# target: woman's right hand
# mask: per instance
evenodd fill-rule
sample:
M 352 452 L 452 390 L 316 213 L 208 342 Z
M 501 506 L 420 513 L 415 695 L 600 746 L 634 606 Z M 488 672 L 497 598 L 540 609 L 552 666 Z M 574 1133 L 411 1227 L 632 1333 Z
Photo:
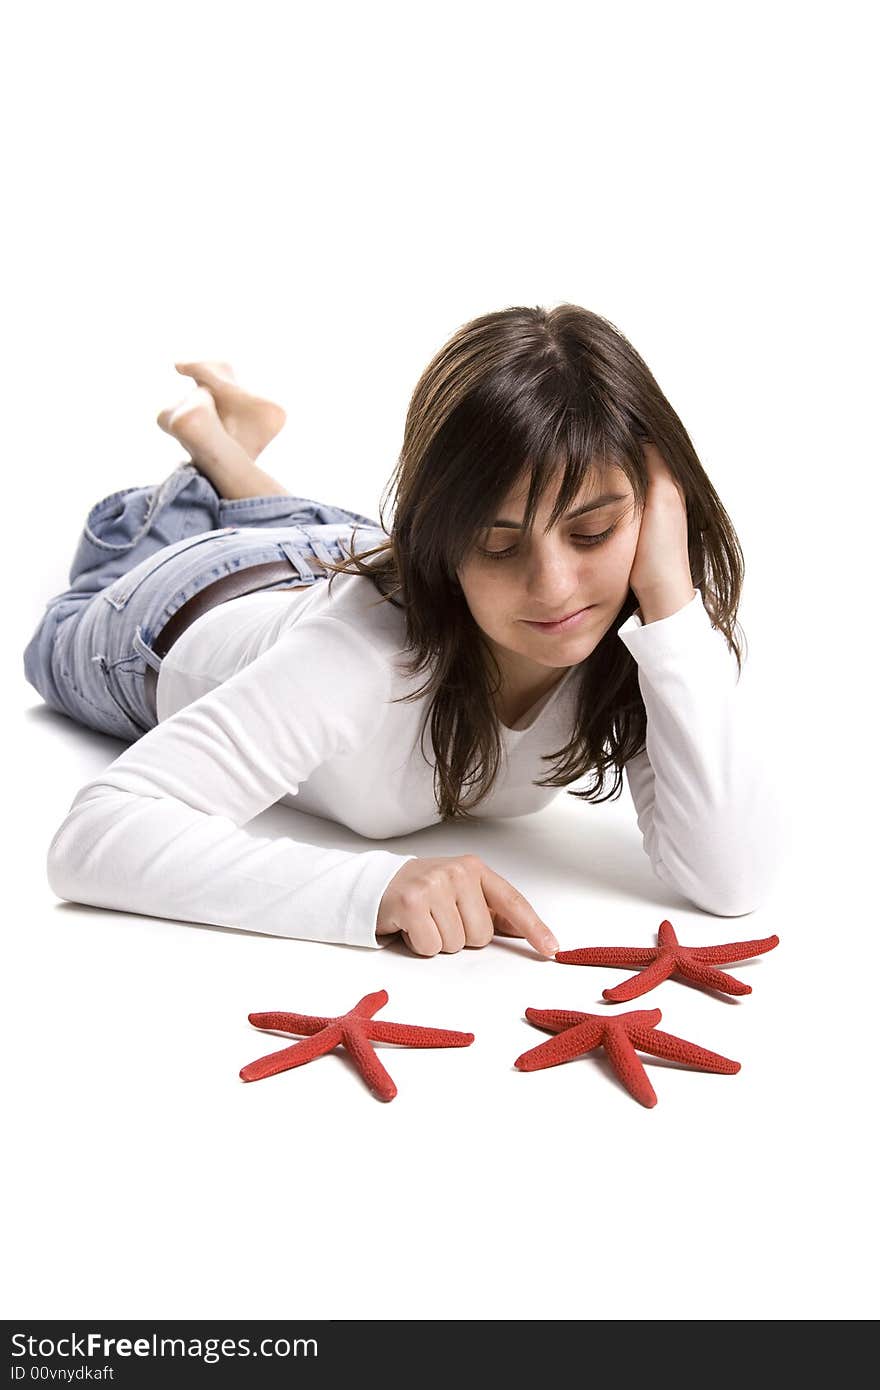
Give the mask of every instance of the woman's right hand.
M 466 946 L 483 947 L 497 935 L 524 937 L 540 954 L 552 957 L 560 948 L 553 934 L 518 890 L 472 854 L 451 857 L 413 858 L 403 865 L 387 886 L 377 913 L 377 937 L 400 932 L 406 945 L 414 954 L 425 956 L 456 952 Z

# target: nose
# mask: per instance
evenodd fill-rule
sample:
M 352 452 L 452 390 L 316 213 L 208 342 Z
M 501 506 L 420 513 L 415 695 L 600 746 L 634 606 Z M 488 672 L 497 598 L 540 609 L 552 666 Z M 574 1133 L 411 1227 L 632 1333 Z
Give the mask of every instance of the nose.
M 525 578 L 526 589 L 529 600 L 538 609 L 545 610 L 557 617 L 565 608 L 567 601 L 578 596 L 582 575 L 583 557 L 547 538 L 542 538 L 543 543 L 536 543 L 532 547 Z

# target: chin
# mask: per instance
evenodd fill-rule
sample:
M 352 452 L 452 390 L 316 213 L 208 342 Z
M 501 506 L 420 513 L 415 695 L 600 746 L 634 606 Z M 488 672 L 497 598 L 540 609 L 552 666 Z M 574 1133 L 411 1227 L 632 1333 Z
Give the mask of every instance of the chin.
M 599 638 L 595 634 L 585 641 L 582 636 L 577 640 L 570 638 L 566 640 L 560 637 L 556 638 L 552 645 L 552 650 L 548 650 L 550 644 L 543 640 L 531 646 L 527 649 L 515 648 L 522 655 L 549 669 L 567 667 L 577 664 L 586 659 L 596 648 Z

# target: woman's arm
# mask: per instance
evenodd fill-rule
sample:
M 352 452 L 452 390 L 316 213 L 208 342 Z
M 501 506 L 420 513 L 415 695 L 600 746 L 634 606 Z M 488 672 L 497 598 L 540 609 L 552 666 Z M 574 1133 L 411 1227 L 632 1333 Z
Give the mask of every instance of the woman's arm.
M 379 850 L 356 853 L 318 848 L 284 838 L 272 840 L 249 834 L 240 827 L 302 783 L 324 761 L 367 743 L 375 733 L 392 678 L 386 662 L 365 637 L 336 618 L 305 619 L 242 671 L 151 730 L 80 791 L 49 846 L 47 867 L 50 886 L 59 897 L 112 909 L 306 939 L 378 946 L 375 930 L 378 907 L 388 882 L 411 857 Z
M 721 632 L 713 628 L 698 590 L 691 601 L 671 616 L 641 626 L 635 614 L 618 631 L 638 665 L 638 678 L 647 713 L 646 749 L 625 765 L 645 849 L 657 877 L 705 911 L 724 916 L 742 916 L 759 906 L 778 870 L 783 836 L 781 811 L 774 779 L 771 740 L 756 703 L 746 664 L 739 680 L 735 657 Z

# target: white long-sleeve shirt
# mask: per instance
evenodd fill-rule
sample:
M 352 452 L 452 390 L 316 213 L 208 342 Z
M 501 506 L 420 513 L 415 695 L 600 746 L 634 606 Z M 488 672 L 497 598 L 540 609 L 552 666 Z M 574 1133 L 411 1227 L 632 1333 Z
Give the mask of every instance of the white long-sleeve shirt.
M 379 903 L 391 879 L 412 856 L 375 849 L 353 852 L 255 836 L 242 827 L 277 800 L 344 825 L 373 841 L 404 834 L 440 821 L 433 790 L 433 768 L 419 746 L 425 699 L 397 701 L 423 684 L 425 673 L 406 676 L 403 615 L 362 576 L 343 576 L 299 590 L 264 590 L 230 600 L 205 613 L 180 636 L 162 664 L 157 687 L 158 724 L 79 791 L 48 849 L 48 883 L 59 897 L 101 907 L 298 938 L 374 946 L 386 944 L 375 932 Z M 735 661 L 697 592 L 676 614 L 647 625 L 634 613 L 618 631 L 634 658 L 647 714 L 646 747 L 625 768 L 645 848 L 656 876 L 708 912 L 735 916 L 754 910 L 776 868 L 778 835 L 768 766 Z M 501 725 L 502 763 L 494 788 L 473 813 L 485 817 L 512 817 L 539 811 L 562 789 L 533 785 L 550 767 L 540 756 L 563 748 L 573 730 L 576 666 L 511 729 Z

